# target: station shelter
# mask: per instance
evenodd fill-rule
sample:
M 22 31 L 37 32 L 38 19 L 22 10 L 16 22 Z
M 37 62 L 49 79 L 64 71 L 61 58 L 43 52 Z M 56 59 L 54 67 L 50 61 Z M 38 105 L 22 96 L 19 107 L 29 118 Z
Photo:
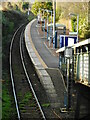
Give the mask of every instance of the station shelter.
M 55 31 L 56 34 L 57 32 L 57 38 L 56 36 L 57 40 L 57 46 L 59 49 L 60 38 L 59 40 L 59 35 L 68 35 L 69 34 L 69 30 L 65 28 L 67 27 L 66 26 L 62 24 L 56 23 L 55 28 L 56 26 Z M 48 24 L 48 40 L 52 39 L 51 40 L 52 43 L 53 41 L 53 24 Z

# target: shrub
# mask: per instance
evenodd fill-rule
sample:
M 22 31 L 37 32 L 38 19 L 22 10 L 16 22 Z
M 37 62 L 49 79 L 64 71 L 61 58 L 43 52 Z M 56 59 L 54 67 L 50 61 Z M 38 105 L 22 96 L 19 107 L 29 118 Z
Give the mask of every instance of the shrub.
M 14 28 L 14 23 L 13 22 L 9 22 L 8 31 L 9 33 L 13 33 L 12 32 Z
M 77 22 L 76 17 L 73 17 L 71 20 L 72 31 L 75 32 L 76 32 L 76 28 Z
M 90 38 L 90 30 L 86 30 L 84 34 L 84 37 L 85 39 Z
M 84 18 L 80 17 L 79 20 L 79 35 L 82 37 L 86 36 L 83 34 L 88 34 L 86 32 L 88 27 L 87 20 L 84 16 Z

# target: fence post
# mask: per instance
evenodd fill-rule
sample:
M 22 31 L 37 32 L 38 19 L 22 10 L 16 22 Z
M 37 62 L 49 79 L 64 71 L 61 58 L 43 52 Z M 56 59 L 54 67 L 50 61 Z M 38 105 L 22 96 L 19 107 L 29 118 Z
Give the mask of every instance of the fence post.
M 67 110 L 68 112 L 71 106 L 71 84 L 70 71 L 70 58 L 67 58 Z
M 80 62 L 79 51 L 77 48 L 77 63 L 76 74 L 76 78 L 78 81 L 79 78 L 79 74 L 80 70 L 79 67 L 80 63 L 79 60 Z
M 81 78 L 81 82 L 83 82 L 83 74 L 84 70 L 83 72 L 84 68 L 84 61 L 83 57 L 82 48 L 81 49 L 81 53 L 82 63 L 81 67 L 82 65 L 82 69 L 81 74 L 82 74 Z
M 89 59 L 88 64 L 88 84 L 90 84 L 90 52 L 88 52 L 88 59 L 89 57 L 88 61 Z

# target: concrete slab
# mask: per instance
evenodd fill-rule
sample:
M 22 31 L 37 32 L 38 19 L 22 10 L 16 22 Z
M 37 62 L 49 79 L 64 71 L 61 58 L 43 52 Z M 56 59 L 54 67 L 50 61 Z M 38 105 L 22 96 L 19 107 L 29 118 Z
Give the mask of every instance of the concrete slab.
M 26 42 L 29 41 L 30 41 L 28 36 L 26 34 L 25 38 L 26 36 Z
M 44 76 L 48 76 L 48 74 L 45 69 L 41 70 L 43 69 L 39 69 L 39 74 L 44 77 Z
M 37 58 L 36 54 L 34 52 L 32 52 L 28 54 L 31 54 L 32 58 Z
M 27 38 L 26 43 L 27 43 L 31 44 L 29 38 Z
M 36 65 L 35 68 L 39 70 L 43 70 L 45 68 L 41 65 Z
M 43 84 L 47 85 L 51 85 L 51 82 L 47 76 L 47 81 L 45 77 L 44 76 L 43 83 Z
M 44 83 L 46 90 L 47 91 L 50 93 L 55 93 L 55 89 L 54 89 L 53 85 L 49 84 L 51 85 L 45 85 Z
M 32 60 L 35 66 L 36 65 L 41 65 L 40 60 L 39 62 L 38 58 L 32 58 Z
M 28 52 L 33 53 L 34 53 L 34 50 L 32 49 L 33 48 L 28 45 L 26 45 L 26 46 L 28 50 Z

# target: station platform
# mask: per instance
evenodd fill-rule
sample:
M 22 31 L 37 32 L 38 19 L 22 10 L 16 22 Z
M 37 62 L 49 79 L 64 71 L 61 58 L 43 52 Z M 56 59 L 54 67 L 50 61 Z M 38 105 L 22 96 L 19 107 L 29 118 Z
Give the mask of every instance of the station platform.
M 36 71 L 41 83 L 46 91 L 48 97 L 52 107 L 54 108 L 58 108 L 63 107 L 64 103 L 64 93 L 66 90 L 64 82 L 63 77 L 58 67 L 58 65 L 59 61 L 58 56 L 55 51 L 55 49 L 52 49 L 52 48 L 48 46 L 48 42 L 47 41 L 43 36 L 43 34 L 39 31 L 39 27 L 37 27 L 37 20 L 35 19 L 29 23 L 26 27 L 25 32 L 25 42 L 28 53 L 32 61 L 32 62 L 34 65 Z
M 53 49 L 52 43 L 50 47 L 49 44 L 48 40 L 47 42 L 46 36 L 46 34 L 44 38 L 44 32 L 42 31 L 40 31 L 40 26 L 37 25 L 37 20 L 35 19 L 29 23 L 26 27 L 25 32 L 25 42 L 28 53 L 32 62 L 34 66 L 41 83 L 43 86 L 46 92 L 52 108 L 59 109 L 60 112 L 60 108 L 64 107 L 64 93 L 66 92 L 66 88 L 63 77 L 59 68 L 58 67 L 59 60 L 58 55 L 56 52 L 57 49 Z M 89 91 L 85 86 L 77 85 L 76 83 L 74 87 L 76 91 L 77 90 L 76 98 L 74 98 L 75 100 L 75 104 L 74 102 L 73 107 L 75 106 L 76 111 L 75 114 L 77 119 L 77 113 L 78 115 L 78 119 L 81 116 L 82 119 L 83 115 L 84 114 L 90 113 L 89 111 L 90 111 L 88 103 L 90 104 L 90 99 L 88 98 L 89 94 Z M 69 113 L 69 115 L 64 113 L 63 115 L 62 113 L 63 119 L 64 117 L 68 117 L 70 118 L 74 117 L 74 113 Z M 79 110 L 78 111 L 78 106 L 81 109 Z M 82 93 L 83 90 L 83 95 Z M 88 93 L 87 95 L 85 94 Z M 88 92 L 86 92 L 87 90 Z M 80 104 L 79 102 L 80 100 Z M 88 107 L 88 111 L 87 109 Z M 88 97 L 85 97 L 86 96 Z M 83 112 L 84 110 L 84 113 Z

